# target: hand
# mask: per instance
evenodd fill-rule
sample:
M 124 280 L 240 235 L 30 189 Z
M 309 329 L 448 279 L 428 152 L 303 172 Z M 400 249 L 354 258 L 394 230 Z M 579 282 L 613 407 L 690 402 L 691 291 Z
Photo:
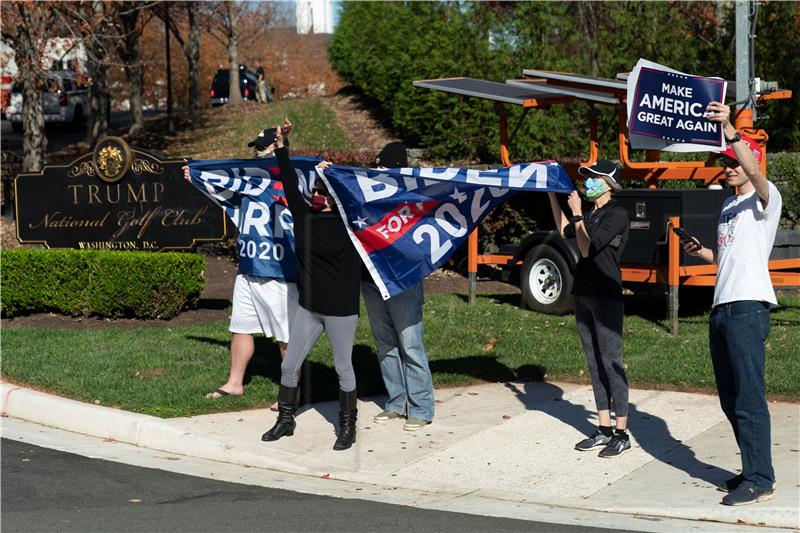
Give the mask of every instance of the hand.
M 712 122 L 716 122 L 722 125 L 726 138 L 730 138 L 735 134 L 736 130 L 730 122 L 730 114 L 731 112 L 730 107 L 720 102 L 713 101 L 708 104 L 706 111 L 707 111 L 707 119 Z
M 183 172 L 183 176 L 184 180 L 189 181 L 190 179 L 189 167 L 187 166 L 183 166 L 182 168 Z
M 572 212 L 573 216 L 582 215 L 582 202 L 578 192 L 573 190 L 568 197 L 567 203 Z
M 291 131 L 293 127 L 292 123 L 289 121 L 288 117 L 285 117 L 284 120 L 283 126 L 280 128 L 281 132 L 284 137 L 288 137 L 288 136 Z
M 324 160 L 317 164 L 317 167 L 321 169 L 321 170 L 325 170 L 331 166 L 332 164 L 331 162 Z
M 689 241 L 681 242 L 681 245 L 684 251 L 690 255 L 694 256 L 699 257 L 703 248 L 701 244 L 695 240 L 691 240 Z
M 279 149 L 284 147 L 284 136 L 282 130 L 282 128 L 279 124 L 277 128 L 276 126 L 275 141 L 275 145 L 276 149 Z

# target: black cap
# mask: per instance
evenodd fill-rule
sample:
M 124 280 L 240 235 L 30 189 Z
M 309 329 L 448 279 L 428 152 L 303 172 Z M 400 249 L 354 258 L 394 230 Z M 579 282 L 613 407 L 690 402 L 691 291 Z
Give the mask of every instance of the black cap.
M 578 169 L 579 174 L 586 176 L 599 176 L 604 178 L 611 188 L 618 190 L 623 189 L 617 178 L 618 168 L 613 162 L 606 160 L 598 160 L 596 163 L 589 167 L 583 166 Z
M 380 166 L 388 168 L 408 167 L 408 159 L 406 147 L 403 143 L 398 141 L 387 144 L 376 157 L 375 162 L 376 166 Z
M 248 143 L 247 147 L 256 147 L 261 150 L 272 144 L 276 141 L 276 128 L 269 128 L 261 131 L 257 137 L 252 141 Z M 289 145 L 288 138 L 284 137 L 284 145 L 287 146 Z

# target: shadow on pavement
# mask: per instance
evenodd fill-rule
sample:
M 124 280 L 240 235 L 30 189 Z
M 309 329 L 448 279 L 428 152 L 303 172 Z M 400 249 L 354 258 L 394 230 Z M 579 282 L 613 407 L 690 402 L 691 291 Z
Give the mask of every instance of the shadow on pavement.
M 698 460 L 694 451 L 672 435 L 665 420 L 648 412 L 639 409 L 634 403 L 630 403 L 628 430 L 642 450 L 655 459 L 684 472 L 693 478 L 716 485 L 733 476 L 731 472 Z M 595 418 L 595 412 L 587 410 L 584 406 L 574 404 L 564 398 L 564 390 L 555 385 L 545 382 L 530 382 L 524 384 L 522 389 L 517 383 L 506 383 L 506 387 L 514 393 L 526 409 L 540 411 L 569 425 L 582 435 L 590 435 L 595 429 L 595 425 L 590 420 Z M 669 454 L 670 460 L 664 459 Z

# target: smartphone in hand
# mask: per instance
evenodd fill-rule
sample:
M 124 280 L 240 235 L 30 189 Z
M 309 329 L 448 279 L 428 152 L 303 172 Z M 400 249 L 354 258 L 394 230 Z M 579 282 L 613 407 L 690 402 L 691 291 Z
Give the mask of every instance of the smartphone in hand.
M 699 240 L 695 237 L 689 234 L 680 227 L 673 227 L 672 230 L 679 238 L 679 239 L 682 244 L 691 243 L 695 244 L 700 247 L 702 246 Z

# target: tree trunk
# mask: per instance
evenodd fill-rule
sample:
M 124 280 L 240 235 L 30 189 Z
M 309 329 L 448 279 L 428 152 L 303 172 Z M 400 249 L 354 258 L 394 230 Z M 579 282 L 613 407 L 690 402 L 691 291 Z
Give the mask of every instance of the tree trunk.
M 230 14 L 228 28 L 228 44 L 229 66 L 230 75 L 229 78 L 229 104 L 235 104 L 241 103 L 240 82 L 239 76 L 238 53 L 238 38 L 239 38 L 236 18 Z
M 188 67 L 189 91 L 189 109 L 192 114 L 198 114 L 201 108 L 201 94 L 199 78 L 200 48 L 200 30 L 198 22 L 199 14 L 199 3 L 195 2 L 186 2 L 186 6 L 188 17 L 188 34 L 187 45 L 184 49 Z
M 583 29 L 584 43 L 586 47 L 587 51 L 590 74 L 595 77 L 599 75 L 600 67 L 596 42 L 598 10 L 602 8 L 599 4 L 591 2 L 577 2 L 578 15 Z
M 106 48 L 99 41 L 101 37 L 97 36 L 90 41 L 91 52 L 88 56 L 90 73 L 92 82 L 90 88 L 90 103 L 89 142 L 93 147 L 97 141 L 107 133 L 108 127 L 107 113 L 110 103 L 110 97 L 107 80 L 108 65 Z M 95 0 L 92 5 L 93 18 L 99 21 L 96 32 L 102 35 L 108 31 L 106 25 L 103 21 L 105 10 L 103 2 Z
M 133 136 L 139 134 L 144 130 L 143 97 L 144 83 L 144 70 L 141 59 L 141 54 L 139 48 L 139 41 L 141 34 L 138 24 L 140 12 L 131 2 L 126 5 L 126 9 L 120 15 L 123 33 L 123 46 L 119 48 L 119 54 L 125 65 L 125 71 L 128 84 L 128 94 L 131 117 L 131 125 L 127 134 Z
M 29 72 L 31 66 L 26 62 L 20 62 L 20 71 L 22 82 L 22 95 L 23 151 L 24 155 L 23 162 L 23 169 L 27 172 L 33 172 L 40 171 L 44 165 L 47 140 L 45 133 L 45 125 L 43 105 L 43 94 L 39 89 L 33 74 Z
M 43 95 L 40 85 L 43 81 L 40 68 L 44 39 L 41 29 L 50 26 L 51 14 L 48 5 L 28 5 L 20 1 L 13 8 L 18 19 L 14 39 L 10 40 L 18 67 L 17 78 L 22 90 L 23 160 L 23 170 L 27 172 L 40 171 L 46 163 L 45 158 L 47 143 L 43 104 Z
M 139 63 L 125 68 L 129 86 L 129 100 L 131 116 L 131 124 L 128 131 L 129 136 L 134 136 L 144 131 L 144 109 L 143 102 L 144 80 L 144 69 L 141 63 Z

